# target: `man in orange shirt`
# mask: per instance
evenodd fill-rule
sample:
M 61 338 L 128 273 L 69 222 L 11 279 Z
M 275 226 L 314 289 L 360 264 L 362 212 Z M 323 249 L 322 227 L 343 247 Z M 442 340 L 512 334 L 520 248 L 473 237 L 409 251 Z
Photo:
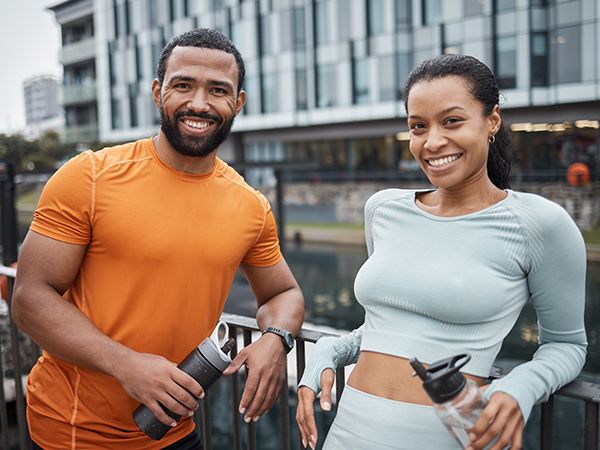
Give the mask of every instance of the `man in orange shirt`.
M 265 334 L 237 355 L 226 375 L 245 365 L 249 371 L 239 410 L 246 421 L 256 420 L 270 408 L 284 383 L 284 368 L 290 335 L 298 334 L 303 317 L 303 296 L 280 252 L 274 218 L 267 200 L 215 154 L 218 147 L 227 136 L 234 119 L 245 103 L 243 59 L 230 41 L 215 30 L 199 29 L 177 36 L 163 50 L 151 90 L 162 120 L 158 136 L 93 152 L 87 150 L 64 165 L 46 184 L 20 255 L 12 309 L 15 322 L 45 350 L 27 380 L 28 425 L 35 449 L 197 449 L 202 447 L 191 417 L 204 393 L 197 382 L 175 366 L 213 330 L 219 318 L 238 266 L 249 281 L 258 302 L 257 322 Z M 161 441 L 153 441 L 142 433 L 131 419 L 137 404 L 144 403 L 160 421 L 173 427 Z M 161 404 L 185 418 L 176 423 L 161 409 Z

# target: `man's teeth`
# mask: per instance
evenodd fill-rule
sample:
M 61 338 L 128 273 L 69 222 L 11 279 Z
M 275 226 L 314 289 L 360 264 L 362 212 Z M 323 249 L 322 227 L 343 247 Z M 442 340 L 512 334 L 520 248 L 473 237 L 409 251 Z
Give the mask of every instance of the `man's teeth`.
M 191 121 L 187 120 L 183 122 L 187 125 L 187 126 L 198 129 L 203 129 L 209 126 L 209 123 L 204 121 L 200 122 L 196 121 Z
M 461 156 L 459 155 L 455 155 L 451 156 L 438 159 L 432 159 L 428 160 L 429 165 L 430 165 L 434 167 L 440 167 L 444 165 L 448 164 L 456 160 Z

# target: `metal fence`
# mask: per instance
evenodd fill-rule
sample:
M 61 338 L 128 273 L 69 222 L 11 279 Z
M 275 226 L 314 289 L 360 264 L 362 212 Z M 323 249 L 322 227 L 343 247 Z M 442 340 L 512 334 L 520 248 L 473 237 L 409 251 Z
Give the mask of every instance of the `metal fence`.
M 23 338 L 13 321 L 9 319 L 10 349 L 8 353 L 4 345 L 0 346 L 0 442 L 2 449 L 9 449 L 9 422 L 8 403 L 14 402 L 18 438 L 17 449 L 28 450 L 23 382 L 15 382 L 24 371 L 23 353 L 21 349 Z M 549 400 L 542 404 L 540 445 L 542 450 L 552 450 L 554 411 L 554 397 L 561 396 L 577 399 L 585 403 L 584 450 L 600 450 L 598 446 L 598 429 L 600 394 L 600 384 L 592 383 L 577 379 L 551 396 Z M 240 375 L 235 374 L 230 377 L 232 389 L 231 403 L 233 450 L 256 450 L 256 435 L 254 422 L 243 423 L 237 409 L 240 399 Z M 243 341 L 243 347 L 252 343 L 252 333 L 259 331 L 254 318 L 223 313 L 221 319 L 228 324 L 230 336 L 236 338 L 236 345 L 231 352 L 232 359 L 238 352 L 238 337 Z M 299 438 L 291 435 L 291 420 L 289 402 L 290 389 L 285 382 L 279 397 L 280 407 L 280 437 L 282 450 L 292 450 L 292 440 Z M 330 334 L 307 329 L 302 329 L 296 340 L 295 352 L 296 358 L 295 362 L 298 379 L 302 376 L 305 367 L 306 355 L 306 343 L 315 343 L 319 338 Z M 212 422 L 212 415 L 209 401 L 211 393 L 207 392 L 205 399 L 201 401 L 197 421 L 201 424 L 205 450 L 212 450 L 211 426 Z M 6 277 L 7 299 L 11 298 L 16 269 L 0 266 L 0 276 Z M 338 402 L 343 392 L 345 381 L 345 371 L 341 369 L 336 372 L 336 398 Z M 4 363 L 8 359 L 12 359 L 12 370 L 5 370 Z M 493 376 L 497 377 L 505 374 L 495 367 Z

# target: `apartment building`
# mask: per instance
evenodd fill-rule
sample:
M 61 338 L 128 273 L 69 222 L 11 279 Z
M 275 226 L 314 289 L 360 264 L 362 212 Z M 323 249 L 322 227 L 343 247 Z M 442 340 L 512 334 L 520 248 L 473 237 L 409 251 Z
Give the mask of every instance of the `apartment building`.
M 159 120 L 149 92 L 161 48 L 173 35 L 197 27 L 213 27 L 230 36 L 246 60 L 248 102 L 220 153 L 226 157 L 251 161 L 318 162 L 320 179 L 419 179 L 419 172 L 409 153 L 405 111 L 400 99 L 403 85 L 411 68 L 426 58 L 444 53 L 464 53 L 480 58 L 494 70 L 504 94 L 502 105 L 505 123 L 510 126 L 517 151 L 515 169 L 519 179 L 552 180 L 564 179 L 566 168 L 575 161 L 586 163 L 594 173 L 600 171 L 600 20 L 600 1 L 596 0 L 150 0 L 94 0 L 93 5 L 93 27 L 87 15 L 86 37 L 95 39 L 97 121 L 100 141 L 120 142 L 154 134 Z M 270 170 L 247 172 L 250 181 L 263 182 L 271 176 Z M 88 7 L 93 0 L 69 0 L 54 8 L 57 12 L 80 2 Z
M 55 14 L 55 19 L 61 27 L 61 33 L 62 45 L 59 58 L 63 68 L 62 105 L 64 109 L 65 121 L 65 131 L 62 137 L 64 142 L 86 146 L 99 140 L 98 129 L 96 71 L 96 42 L 94 38 L 94 0 L 66 0 L 48 8 Z
M 25 135 L 30 138 L 37 138 L 42 133 L 47 130 L 53 130 L 61 132 L 64 125 L 63 111 L 60 104 L 60 84 L 56 77 L 51 75 L 39 75 L 26 79 L 23 84 L 23 91 L 24 95 L 26 120 Z

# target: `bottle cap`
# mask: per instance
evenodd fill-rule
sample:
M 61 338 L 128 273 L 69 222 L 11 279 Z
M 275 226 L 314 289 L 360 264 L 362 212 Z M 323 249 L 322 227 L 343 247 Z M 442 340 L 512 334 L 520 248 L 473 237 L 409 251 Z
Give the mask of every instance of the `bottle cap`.
M 469 354 L 460 354 L 433 363 L 426 368 L 415 358 L 411 359 L 410 362 L 416 373 L 412 376 L 417 375 L 423 380 L 423 387 L 431 399 L 435 403 L 443 403 L 451 400 L 462 391 L 466 383 L 466 379 L 459 369 L 469 362 L 471 358 Z

